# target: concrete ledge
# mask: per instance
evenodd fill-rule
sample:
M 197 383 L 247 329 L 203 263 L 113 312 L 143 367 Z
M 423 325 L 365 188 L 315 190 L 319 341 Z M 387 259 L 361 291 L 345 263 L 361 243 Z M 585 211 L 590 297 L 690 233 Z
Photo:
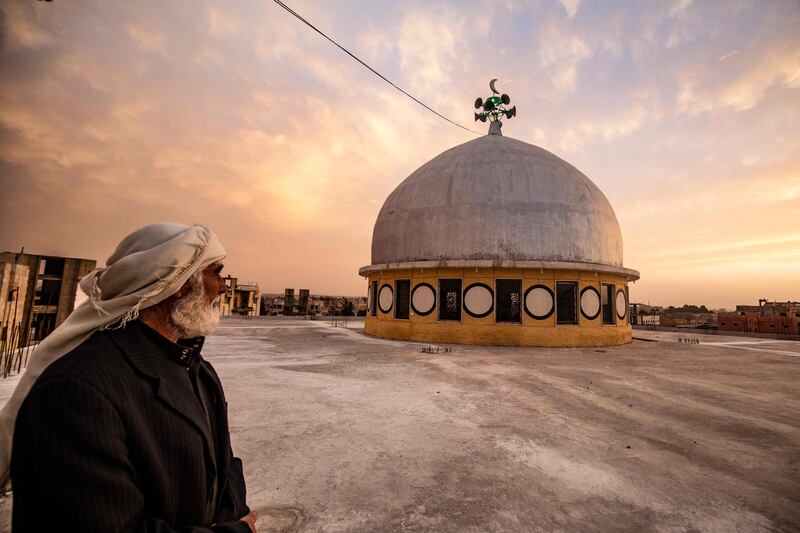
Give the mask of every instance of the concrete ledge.
M 505 260 L 436 260 L 434 261 L 419 261 L 377 264 L 365 266 L 359 269 L 359 275 L 365 277 L 374 272 L 407 269 L 462 268 L 516 268 L 560 270 L 577 270 L 601 273 L 610 273 L 625 276 L 629 282 L 640 279 L 640 275 L 638 271 L 626 268 L 600 264 L 558 261 L 527 261 Z
M 788 341 L 800 341 L 800 335 L 796 335 L 777 333 L 747 332 L 726 330 L 720 330 L 693 328 L 666 326 L 656 325 L 658 326 L 644 325 L 632 325 L 633 329 L 644 331 L 676 332 L 717 336 L 728 336 L 757 338 Z

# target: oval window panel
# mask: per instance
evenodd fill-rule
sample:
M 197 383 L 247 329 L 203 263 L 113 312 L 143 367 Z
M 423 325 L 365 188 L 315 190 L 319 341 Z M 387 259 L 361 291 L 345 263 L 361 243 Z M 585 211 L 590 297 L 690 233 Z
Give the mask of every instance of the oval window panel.
M 616 303 L 617 315 L 619 319 L 624 319 L 626 315 L 627 309 L 627 304 L 625 294 L 623 290 L 618 290 L 616 297 Z
M 384 284 L 379 291 L 378 300 L 380 310 L 384 313 L 388 313 L 391 311 L 393 304 L 393 291 L 391 286 L 387 284 Z
M 594 319 L 598 317 L 601 309 L 600 296 L 597 290 L 593 287 L 586 287 L 581 293 L 580 303 L 581 305 L 581 311 L 584 317 L 588 319 Z
M 422 283 L 415 286 L 412 293 L 411 299 L 412 307 L 415 313 L 422 316 L 430 314 L 434 310 L 436 297 L 432 286 L 426 283 Z

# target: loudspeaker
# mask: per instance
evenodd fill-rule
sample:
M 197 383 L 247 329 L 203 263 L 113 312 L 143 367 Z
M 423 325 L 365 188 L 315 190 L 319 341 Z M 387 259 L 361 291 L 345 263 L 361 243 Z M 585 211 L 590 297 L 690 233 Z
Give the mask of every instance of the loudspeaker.
M 508 105 L 510 103 L 510 99 L 508 95 L 506 94 L 502 94 L 501 96 L 501 100 L 504 105 Z
M 505 115 L 509 118 L 516 116 L 516 108 L 515 106 L 505 112 Z
M 474 105 L 475 109 L 478 109 L 482 107 L 483 103 L 482 97 L 481 99 L 480 97 L 476 99 Z

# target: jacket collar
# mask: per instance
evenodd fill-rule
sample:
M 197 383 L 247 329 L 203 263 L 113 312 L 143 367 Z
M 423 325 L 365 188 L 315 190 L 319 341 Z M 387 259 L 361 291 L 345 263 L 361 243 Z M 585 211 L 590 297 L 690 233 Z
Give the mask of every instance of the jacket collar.
M 158 349 L 169 360 L 185 368 L 192 367 L 199 358 L 204 342 L 204 337 L 198 337 L 186 339 L 179 339 L 175 344 L 150 327 L 140 321 L 136 321 L 136 325 L 141 331 Z

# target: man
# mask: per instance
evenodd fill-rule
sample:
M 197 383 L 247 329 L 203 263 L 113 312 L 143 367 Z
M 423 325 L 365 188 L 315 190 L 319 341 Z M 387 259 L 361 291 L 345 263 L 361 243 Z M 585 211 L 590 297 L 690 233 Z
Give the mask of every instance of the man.
M 156 224 L 142 228 L 124 239 L 102 269 L 97 269 L 80 282 L 89 298 L 35 350 L 25 374 L 1 415 L 0 483 L 7 477 L 9 456 L 13 492 L 12 529 L 14 533 L 57 531 L 104 532 L 255 532 L 256 514 L 247 507 L 241 461 L 231 453 L 226 404 L 217 374 L 200 353 L 204 336 L 212 332 L 219 320 L 218 298 L 226 289 L 221 273 L 224 250 L 212 232 L 200 225 Z

